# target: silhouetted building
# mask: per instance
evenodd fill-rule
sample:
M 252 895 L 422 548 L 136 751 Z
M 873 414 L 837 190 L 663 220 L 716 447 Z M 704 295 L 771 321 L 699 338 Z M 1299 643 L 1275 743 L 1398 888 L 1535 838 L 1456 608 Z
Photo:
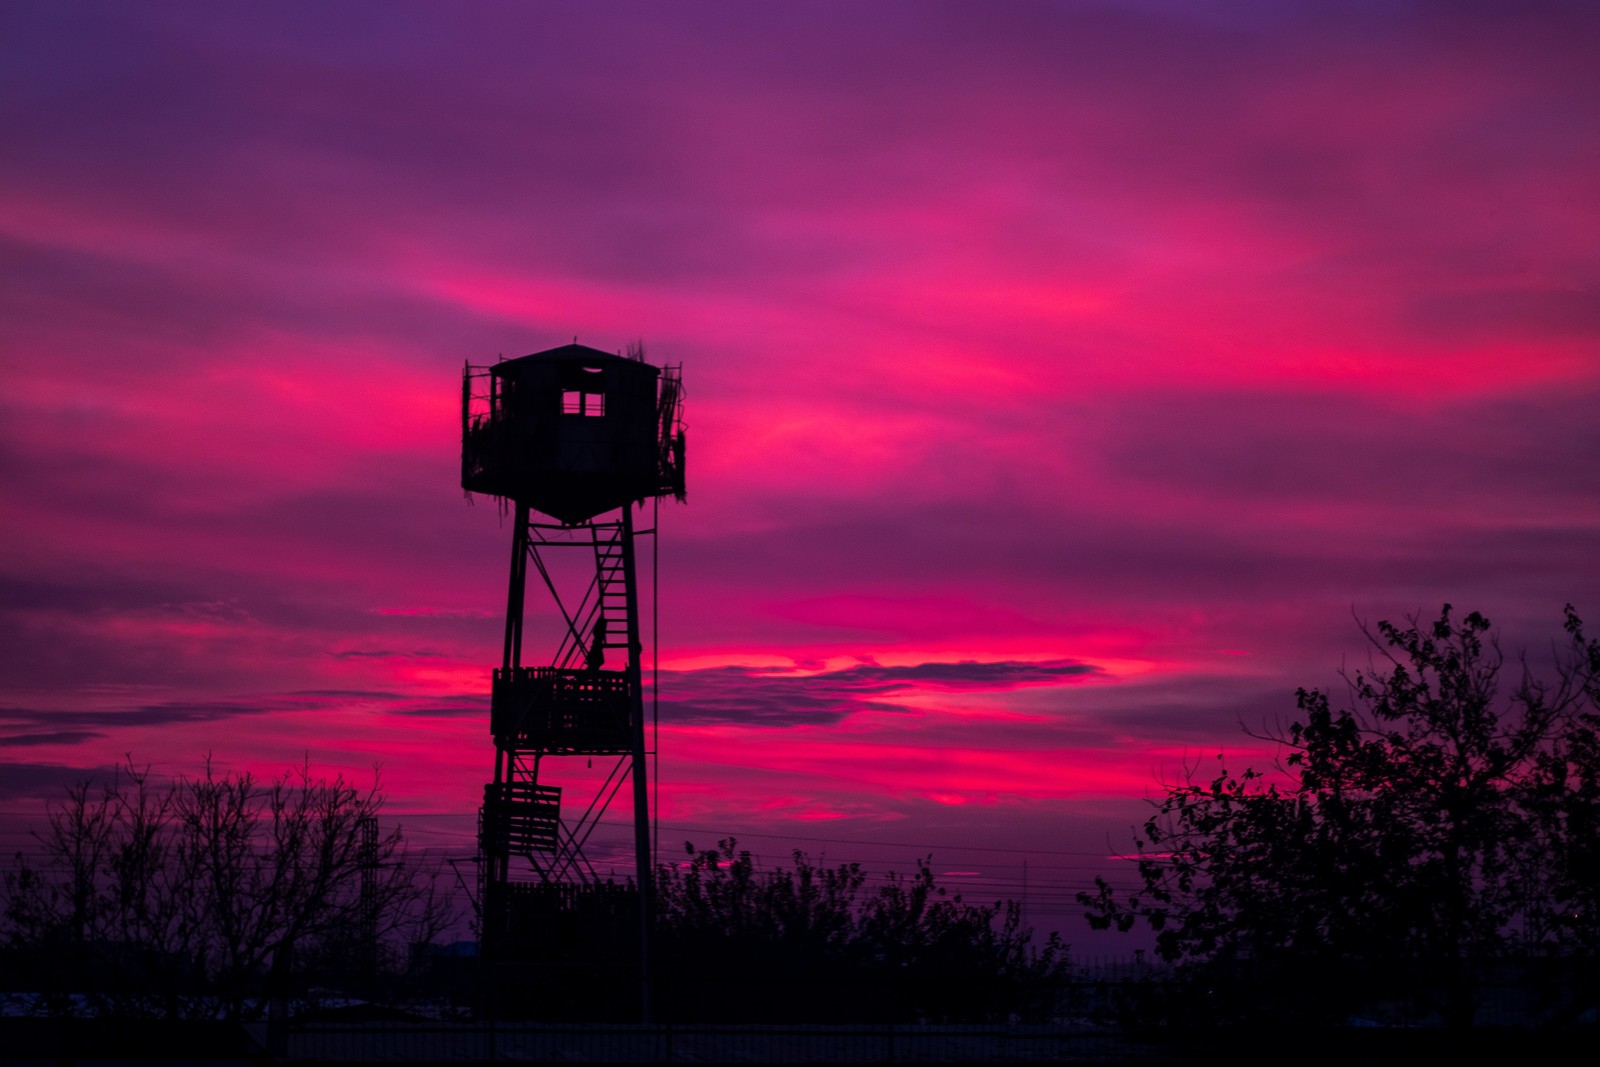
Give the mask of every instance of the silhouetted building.
M 502 664 L 493 677 L 490 724 L 495 750 L 493 780 L 486 785 L 479 823 L 484 957 L 492 964 L 545 967 L 546 986 L 571 985 L 576 967 L 611 969 L 629 956 L 637 959 L 647 1013 L 651 870 L 638 577 L 635 550 L 634 507 L 667 495 L 684 496 L 684 446 L 679 369 L 646 364 L 641 348 L 621 357 L 575 343 L 485 367 L 466 365 L 463 380 L 462 487 L 502 498 L 515 512 Z M 635 867 L 632 887 L 605 885 L 583 851 L 590 833 L 625 780 L 632 784 Z M 564 626 L 545 663 L 525 666 L 523 636 L 530 561 Z M 564 810 L 559 768 L 561 757 L 613 758 L 616 764 L 592 799 Z M 594 565 L 582 592 L 560 590 L 544 556 L 559 549 L 586 553 Z

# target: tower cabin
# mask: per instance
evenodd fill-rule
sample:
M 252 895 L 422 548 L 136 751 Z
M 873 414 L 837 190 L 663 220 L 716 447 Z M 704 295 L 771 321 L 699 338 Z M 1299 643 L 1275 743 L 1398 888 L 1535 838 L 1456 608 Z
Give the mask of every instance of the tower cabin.
M 467 366 L 463 382 L 462 488 L 503 497 L 571 526 L 627 504 L 668 493 L 683 498 L 683 434 L 677 417 L 681 389 L 675 367 L 663 368 L 575 343 L 483 367 Z

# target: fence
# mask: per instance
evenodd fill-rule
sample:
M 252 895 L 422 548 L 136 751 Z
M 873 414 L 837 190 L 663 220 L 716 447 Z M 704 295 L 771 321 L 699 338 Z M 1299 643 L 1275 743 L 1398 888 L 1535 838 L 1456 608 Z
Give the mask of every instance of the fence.
M 1137 1053 L 1139 1044 L 1125 1035 L 1047 1027 L 923 1026 L 777 1026 L 502 1024 L 404 1024 L 387 1022 L 343 1025 L 293 1024 L 275 1051 L 280 1062 L 499 1062 L 720 1063 L 969 1063 L 992 1062 L 1107 1062 L 1124 1060 Z

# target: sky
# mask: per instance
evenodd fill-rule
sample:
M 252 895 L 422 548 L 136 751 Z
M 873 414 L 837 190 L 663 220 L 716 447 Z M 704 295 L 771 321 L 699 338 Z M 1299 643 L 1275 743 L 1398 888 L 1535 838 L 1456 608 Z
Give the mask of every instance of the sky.
M 918 855 L 974 899 L 1029 893 L 1038 922 L 1080 942 L 1069 899 L 1096 873 L 1115 873 L 1151 798 L 1190 769 L 1265 763 L 1299 685 L 1334 690 L 1369 657 L 1362 624 L 1478 609 L 1538 661 L 1570 602 L 1600 625 L 1600 9 L 1589 3 L 1119 2 L 141 4 L 13 1 L 0 11 L 0 807 L 16 830 L 71 783 L 128 760 L 168 776 L 215 766 L 271 776 L 294 766 L 382 781 L 390 813 L 428 846 L 470 856 L 476 807 L 492 767 L 486 690 L 499 653 L 510 528 L 495 506 L 459 490 L 460 368 L 571 342 L 682 364 L 687 394 L 688 500 L 659 511 L 659 817 L 663 853 L 732 834 L 773 863 L 794 849 L 908 867 Z

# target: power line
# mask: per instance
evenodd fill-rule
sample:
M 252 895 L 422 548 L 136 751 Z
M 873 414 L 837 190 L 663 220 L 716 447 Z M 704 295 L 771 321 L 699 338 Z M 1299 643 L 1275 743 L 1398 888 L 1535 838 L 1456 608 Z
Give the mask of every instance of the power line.
M 938 844 L 859 838 L 847 838 L 727 829 L 716 830 L 706 827 L 660 824 L 659 829 L 682 833 L 705 835 L 715 840 L 753 838 L 851 846 L 855 845 L 889 848 L 900 848 L 927 853 L 941 853 L 949 851 L 1089 858 L 1105 861 L 1117 859 L 1107 851 L 1082 851 L 1017 847 L 978 846 L 943 843 Z M 473 812 L 408 811 L 404 812 L 384 812 L 384 818 L 477 818 Z
M 868 839 L 823 837 L 792 834 L 781 834 L 750 831 L 726 831 L 721 837 L 745 838 L 743 837 L 844 845 L 862 845 L 874 847 L 901 848 L 930 853 L 949 851 L 1026 855 L 1086 857 L 1107 860 L 1113 858 L 1104 852 L 1096 852 L 1009 847 L 916 843 Z M 704 828 L 665 826 L 663 828 L 680 832 L 714 834 L 719 832 Z

